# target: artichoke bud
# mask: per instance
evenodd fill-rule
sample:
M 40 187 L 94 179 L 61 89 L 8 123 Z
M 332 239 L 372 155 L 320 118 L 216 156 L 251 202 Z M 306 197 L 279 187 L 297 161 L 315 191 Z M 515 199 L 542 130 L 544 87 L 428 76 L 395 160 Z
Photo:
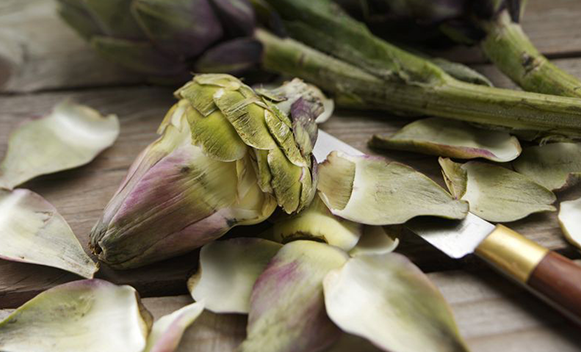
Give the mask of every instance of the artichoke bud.
M 256 26 L 253 8 L 248 0 L 59 0 L 59 15 L 104 57 L 134 71 L 141 72 L 160 82 L 184 82 L 190 77 L 189 72 L 196 66 L 196 62 L 204 56 L 203 62 L 213 59 L 222 59 L 221 66 L 231 72 L 251 67 L 259 63 L 262 47 L 255 45 L 245 46 Z M 223 50 L 219 48 L 236 48 L 236 55 L 230 57 L 220 54 Z
M 293 80 L 274 90 L 254 90 L 232 76 L 220 74 L 198 75 L 174 94 L 179 100 L 167 113 L 158 130 L 161 136 L 143 151 L 131 167 L 128 174 L 91 233 L 91 246 L 101 260 L 117 268 L 135 267 L 188 252 L 221 236 L 234 226 L 254 224 L 263 221 L 273 213 L 278 204 L 287 214 L 296 213 L 310 204 L 316 192 L 316 164 L 311 153 L 316 137 L 315 118 L 323 112 L 321 92 L 299 80 Z

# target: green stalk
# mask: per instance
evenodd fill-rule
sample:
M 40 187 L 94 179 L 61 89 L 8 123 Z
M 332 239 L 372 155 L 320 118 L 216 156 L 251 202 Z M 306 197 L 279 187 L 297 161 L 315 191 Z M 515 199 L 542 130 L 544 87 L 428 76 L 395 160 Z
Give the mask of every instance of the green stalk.
M 487 87 L 458 81 L 444 73 L 434 82 L 423 84 L 414 84 L 398 79 L 388 80 L 380 78 L 353 65 L 332 57 L 291 39 L 282 39 L 263 30 L 256 30 L 255 37 L 263 44 L 263 67 L 268 70 L 302 78 L 313 83 L 334 94 L 340 104 L 345 107 L 383 110 L 393 113 L 412 115 L 432 115 L 466 121 L 517 129 L 541 131 L 548 135 L 555 133 L 581 137 L 581 101 L 577 99 Z
M 481 43 L 481 47 L 489 59 L 505 74 L 525 90 L 542 93 L 581 98 L 581 81 L 575 77 L 565 72 L 553 64 L 535 48 L 518 23 L 512 22 L 508 12 L 504 11 L 494 21 L 482 23 L 482 27 L 487 31 L 487 36 Z

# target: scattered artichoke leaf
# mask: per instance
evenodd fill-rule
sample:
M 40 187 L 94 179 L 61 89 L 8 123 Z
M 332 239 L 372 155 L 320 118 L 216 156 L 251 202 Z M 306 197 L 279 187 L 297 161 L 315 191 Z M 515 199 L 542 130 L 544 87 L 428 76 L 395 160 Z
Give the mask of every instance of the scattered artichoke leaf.
M 268 231 L 271 238 L 277 242 L 286 243 L 300 239 L 305 239 L 321 241 L 347 251 L 351 250 L 358 242 L 363 232 L 364 225 L 346 220 L 333 215 L 317 194 L 313 201 L 308 207 L 297 214 L 276 219 L 274 224 Z
M 229 240 L 212 242 L 204 246 L 200 253 L 200 263 L 198 272 L 189 278 L 187 285 L 194 300 L 199 301 L 204 300 L 206 309 L 216 313 L 248 313 L 250 309 L 250 299 L 253 285 L 262 273 L 269 262 L 282 246 L 278 243 L 264 239 L 256 238 L 235 238 Z
M 439 291 L 419 269 L 404 256 L 394 253 L 375 254 L 360 255 L 352 258 L 342 267 L 332 271 L 324 278 L 324 293 L 327 312 L 332 321 L 346 332 L 366 338 L 380 348 L 394 352 L 439 351 L 443 352 L 468 350 L 459 333 L 450 308 Z
M 336 151 L 330 154 L 325 162 L 319 165 L 319 179 L 318 188 L 321 193 L 321 197 L 333 214 L 355 222 L 371 225 L 388 225 L 401 224 L 416 216 L 430 215 L 453 219 L 461 219 L 465 217 L 468 211 L 468 205 L 465 201 L 456 200 L 445 190 L 428 177 L 408 166 L 395 162 L 390 162 L 383 158 L 368 156 L 352 156 Z
M 312 241 L 294 241 L 286 245 L 276 254 L 255 283 L 252 294 L 246 340 L 241 344 L 240 352 L 259 351 L 268 346 L 270 351 L 321 351 L 340 338 L 341 332 L 329 319 L 325 311 L 322 281 L 329 271 L 341 267 L 348 259 L 347 254 L 339 249 L 325 244 Z
M 172 352 L 176 350 L 186 329 L 200 316 L 204 309 L 204 302 L 199 301 L 183 307 L 170 314 L 164 316 L 154 322 L 152 329 L 147 339 L 147 345 L 143 352 Z
M 466 170 L 462 168 L 462 164 L 453 162 L 450 158 L 439 158 L 438 161 L 442 169 L 442 173 L 445 183 L 449 190 L 456 199 L 461 199 L 466 192 L 467 182 L 468 182 Z
M 543 145 L 526 148 L 518 159 L 512 163 L 516 171 L 525 175 L 534 181 L 542 185 L 551 190 L 561 190 L 577 182 L 581 177 L 581 143 L 552 143 Z
M 44 117 L 27 121 L 17 128 L 9 137 L 8 148 L 5 158 L 0 165 L 0 186 L 11 189 L 37 176 L 74 168 L 89 163 L 101 152 L 113 144 L 119 133 L 119 121 L 115 115 L 102 116 L 95 110 L 86 106 L 65 101 L 56 105 L 50 114 Z
M 349 255 L 353 257 L 355 256 L 369 254 L 379 254 L 388 253 L 394 251 L 399 244 L 399 239 L 402 229 L 400 225 L 384 226 L 367 226 L 364 227 L 363 234 L 355 246 L 349 251 Z
M 481 129 L 465 122 L 435 117 L 414 121 L 393 135 L 388 137 L 376 135 L 369 142 L 370 146 L 374 148 L 410 151 L 433 155 L 464 159 L 483 158 L 498 162 L 507 162 L 516 159 L 522 151 L 518 139 L 506 132 Z
M 151 314 L 141 305 L 137 292 L 131 286 L 118 286 L 103 280 L 81 280 L 57 286 L 40 294 L 20 307 L 0 323 L 0 351 L 69 352 L 142 352 L 146 345 L 146 340 L 152 324 Z
M 507 222 L 519 220 L 533 213 L 556 210 L 552 204 L 556 201 L 555 195 L 549 190 L 533 181 L 526 176 L 500 166 L 479 162 L 472 161 L 464 164 L 455 164 L 448 160 L 441 160 L 441 165 L 447 165 L 443 170 L 448 184 L 452 187 L 451 191 L 456 194 L 469 203 L 471 212 L 486 220 L 493 222 Z M 461 181 L 448 181 L 452 180 L 463 180 L 465 177 L 465 193 L 459 191 L 462 185 L 458 186 Z
M 17 189 L 12 191 L 0 189 L 0 259 L 50 266 L 71 272 L 86 278 L 92 278 L 98 267 L 84 251 L 81 245 L 66 221 L 51 204 L 37 194 L 25 189 Z
M 581 249 L 581 198 L 574 200 L 561 202 L 558 217 L 559 223 L 562 230 L 567 240 L 572 244 Z

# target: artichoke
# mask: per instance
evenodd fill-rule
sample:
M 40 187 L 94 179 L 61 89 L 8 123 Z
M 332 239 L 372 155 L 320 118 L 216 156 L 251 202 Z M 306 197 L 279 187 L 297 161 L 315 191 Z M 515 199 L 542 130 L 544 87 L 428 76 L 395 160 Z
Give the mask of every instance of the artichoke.
M 131 268 L 185 253 L 201 246 L 221 236 L 234 226 L 255 224 L 263 221 L 270 216 L 278 205 L 287 213 L 296 213 L 311 203 L 316 191 L 316 163 L 311 152 L 317 136 L 315 118 L 323 112 L 322 95 L 317 89 L 296 79 L 275 89 L 254 90 L 232 76 L 221 74 L 198 75 L 175 93 L 179 101 L 170 109 L 158 130 L 161 136 L 141 153 L 131 167 L 126 177 L 90 234 L 91 247 L 101 260 L 115 268 Z
M 102 55 L 130 69 L 144 73 L 160 82 L 186 82 L 196 61 L 203 53 L 219 46 L 227 45 L 236 62 L 257 60 L 261 49 L 255 45 L 248 45 L 248 37 L 253 33 L 255 25 L 254 11 L 247 0 L 60 0 L 59 12 L 62 18 L 83 37 L 90 42 L 91 46 Z
M 414 41 L 424 45 L 448 44 L 451 40 L 458 43 L 471 45 L 479 44 L 486 56 L 505 74 L 525 90 L 547 94 L 575 97 L 581 97 L 581 81 L 558 68 L 539 52 L 530 41 L 519 24 L 527 0 L 362 0 L 335 0 L 351 14 L 365 22 L 375 34 L 395 40 Z
M 382 110 L 403 115 L 431 115 L 514 129 L 537 131 L 541 134 L 559 134 L 581 137 L 581 104 L 578 99 L 540 95 L 470 84 L 482 80 L 457 69 L 444 69 L 430 60 L 403 50 L 372 35 L 364 25 L 350 17 L 330 0 L 252 0 L 252 8 L 246 0 L 60 0 L 62 16 L 101 52 L 111 58 L 158 80 L 171 80 L 185 75 L 187 71 L 237 73 L 256 68 L 306 80 L 333 94 L 339 106 L 371 110 Z M 282 26 L 293 39 L 275 35 L 264 28 L 253 28 L 254 18 L 260 18 L 261 25 L 276 29 Z M 202 35 L 203 40 L 194 40 L 198 33 L 211 33 L 220 36 Z M 203 12 L 210 7 L 212 12 Z

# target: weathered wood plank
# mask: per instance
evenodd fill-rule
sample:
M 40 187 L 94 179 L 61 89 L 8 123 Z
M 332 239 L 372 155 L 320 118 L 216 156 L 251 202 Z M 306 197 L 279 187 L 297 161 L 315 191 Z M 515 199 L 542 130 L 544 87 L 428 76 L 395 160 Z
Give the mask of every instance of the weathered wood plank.
M 144 88 L 94 90 L 71 93 L 64 92 L 0 97 L 0 157 L 5 153 L 9 133 L 23 120 L 29 117 L 45 115 L 60 99 L 69 98 L 87 104 L 105 113 L 117 113 L 121 122 L 121 134 L 115 145 L 90 164 L 77 169 L 41 177 L 22 186 L 40 194 L 57 207 L 68 222 L 86 250 L 89 232 L 122 179 L 127 169 L 139 151 L 156 138 L 155 130 L 165 112 L 174 101 L 168 88 Z M 98 276 L 114 282 L 133 284 L 144 296 L 184 293 L 186 274 L 196 266 L 196 259 L 186 256 L 136 270 L 116 272 L 104 266 Z M 0 261 L 0 307 L 14 307 L 41 291 L 57 284 L 75 279 L 74 275 L 54 269 L 19 263 Z M 324 129 L 358 148 L 370 153 L 375 153 L 366 147 L 366 140 L 374 133 L 392 133 L 403 126 L 408 120 L 380 114 L 365 114 L 357 112 L 341 112 L 323 126 Z M 556 213 L 535 215 L 524 221 L 520 221 L 509 225 L 528 237 L 552 249 L 563 250 L 571 247 L 564 241 L 556 220 Z M 457 267 L 461 265 L 471 265 L 471 261 L 458 263 L 452 261 L 414 235 L 405 238 L 400 250 L 409 256 L 425 270 L 432 271 L 447 267 Z M 385 152 L 381 154 L 391 159 L 406 163 L 425 173 L 442 184 L 440 170 L 435 157 L 403 152 Z M 238 234 L 254 234 L 252 228 L 241 228 L 237 229 Z M 563 199 L 569 199 L 576 195 L 570 192 L 563 195 Z
M 3 0 L 0 4 L 0 68 L 0 89 L 9 92 L 27 92 L 39 90 L 62 89 L 133 84 L 144 81 L 143 77 L 129 72 L 98 57 L 89 46 L 61 21 L 56 14 L 54 0 Z M 581 15 L 581 2 L 574 0 L 556 0 L 548 2 L 541 0 L 530 0 L 522 26 L 540 50 L 550 56 L 564 56 L 581 55 L 581 35 L 577 29 Z M 445 56 L 464 62 L 481 63 L 486 61 L 478 50 L 459 47 L 446 53 Z

